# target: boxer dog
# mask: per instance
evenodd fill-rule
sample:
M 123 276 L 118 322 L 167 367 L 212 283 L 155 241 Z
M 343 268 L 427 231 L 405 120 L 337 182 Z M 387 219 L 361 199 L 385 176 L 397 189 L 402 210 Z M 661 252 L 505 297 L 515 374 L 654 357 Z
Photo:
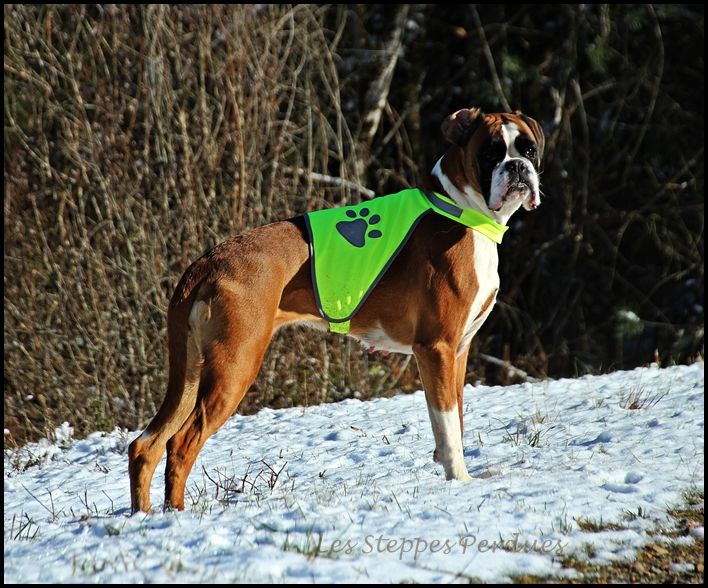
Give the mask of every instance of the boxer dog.
M 150 484 L 158 462 L 167 449 L 165 506 L 183 510 L 186 481 L 198 454 L 208 438 L 233 414 L 256 376 L 272 336 L 282 326 L 298 322 L 325 329 L 328 323 L 320 316 L 313 292 L 308 241 L 301 216 L 254 229 L 219 244 L 188 267 L 178 284 L 168 307 L 169 376 L 166 397 L 150 425 L 128 447 L 132 511 L 150 511 Z M 435 441 L 434 460 L 443 466 L 447 480 L 471 480 L 463 459 L 463 386 L 470 341 L 488 317 L 495 302 L 499 285 L 497 243 L 476 231 L 435 213 L 423 217 L 390 267 L 352 319 L 350 333 L 369 347 L 414 355 L 419 368 Z M 544 136 L 538 123 L 520 112 L 485 114 L 477 108 L 459 110 L 446 118 L 440 129 L 450 145 L 427 179 L 427 187 L 451 198 L 461 207 L 474 208 L 504 226 L 519 206 L 531 211 L 540 204 L 538 169 L 544 149 Z

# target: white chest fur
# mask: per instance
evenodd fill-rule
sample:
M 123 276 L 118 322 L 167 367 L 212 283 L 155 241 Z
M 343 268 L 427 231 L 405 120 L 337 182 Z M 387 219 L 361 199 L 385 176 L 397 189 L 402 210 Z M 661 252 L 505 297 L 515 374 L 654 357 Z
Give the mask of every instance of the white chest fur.
M 492 296 L 494 301 L 499 285 L 497 245 L 486 237 L 474 231 L 474 266 L 479 287 L 471 303 L 464 329 L 462 339 L 458 347 L 458 353 L 465 349 L 491 312 L 494 302 L 485 307 Z

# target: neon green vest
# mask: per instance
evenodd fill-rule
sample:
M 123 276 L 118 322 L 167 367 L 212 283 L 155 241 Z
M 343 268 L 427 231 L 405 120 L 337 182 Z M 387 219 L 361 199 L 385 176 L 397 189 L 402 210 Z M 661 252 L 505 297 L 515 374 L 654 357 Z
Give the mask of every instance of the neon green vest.
M 499 244 L 508 227 L 500 225 L 476 210 L 460 207 L 449 198 L 437 193 L 426 193 L 419 189 L 408 189 L 394 194 L 376 198 L 361 204 L 307 213 L 305 219 L 309 234 L 312 278 L 316 301 L 320 313 L 330 324 L 331 331 L 345 333 L 349 331 L 350 321 L 405 245 L 421 218 L 432 211 L 458 222 L 479 232 Z

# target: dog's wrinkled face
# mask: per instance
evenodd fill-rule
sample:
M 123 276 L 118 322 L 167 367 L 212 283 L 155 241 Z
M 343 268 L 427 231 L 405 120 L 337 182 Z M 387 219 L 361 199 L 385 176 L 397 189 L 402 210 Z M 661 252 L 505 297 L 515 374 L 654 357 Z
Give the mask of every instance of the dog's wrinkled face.
M 538 156 L 538 150 L 532 137 L 522 132 L 513 121 L 501 124 L 501 134 L 492 134 L 482 147 L 477 155 L 482 193 L 489 208 L 498 212 L 504 203 L 520 199 L 527 211 L 536 208 L 540 203 L 538 175 L 535 167 Z
M 462 149 L 463 174 L 467 185 L 461 186 L 459 179 L 454 184 L 469 198 L 476 196 L 481 198 L 488 209 L 495 212 L 514 211 L 522 204 L 526 210 L 535 209 L 540 203 L 538 172 L 544 146 L 544 137 L 539 123 L 517 111 L 513 113 L 484 114 L 478 108 L 461 110 L 449 116 L 443 124 L 442 131 L 448 140 Z

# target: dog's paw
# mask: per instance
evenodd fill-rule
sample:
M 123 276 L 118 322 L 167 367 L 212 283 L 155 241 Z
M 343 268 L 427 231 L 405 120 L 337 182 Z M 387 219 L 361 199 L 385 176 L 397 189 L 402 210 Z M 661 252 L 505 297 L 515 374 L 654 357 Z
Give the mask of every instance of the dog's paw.
M 362 208 L 358 214 L 359 218 L 357 218 L 357 214 L 354 210 L 347 210 L 346 214 L 349 218 L 356 219 L 349 221 L 342 221 L 336 224 L 337 231 L 351 244 L 360 248 L 365 246 L 366 242 L 366 237 L 373 238 L 378 238 L 382 237 L 382 232 L 377 229 L 371 229 L 367 235 L 367 230 L 371 225 L 375 225 L 379 223 L 381 219 L 379 215 L 375 214 L 368 218 L 370 212 L 368 208 Z
M 473 482 L 475 478 L 471 477 L 466 471 L 463 473 L 461 472 L 454 477 L 450 479 L 459 481 L 465 483 Z
M 457 480 L 463 482 L 470 482 L 475 479 L 469 475 L 463 461 L 458 461 L 452 458 L 451 462 L 446 465 L 445 461 L 442 457 L 442 451 L 435 449 L 433 452 L 433 461 L 443 466 L 445 470 L 446 480 Z

